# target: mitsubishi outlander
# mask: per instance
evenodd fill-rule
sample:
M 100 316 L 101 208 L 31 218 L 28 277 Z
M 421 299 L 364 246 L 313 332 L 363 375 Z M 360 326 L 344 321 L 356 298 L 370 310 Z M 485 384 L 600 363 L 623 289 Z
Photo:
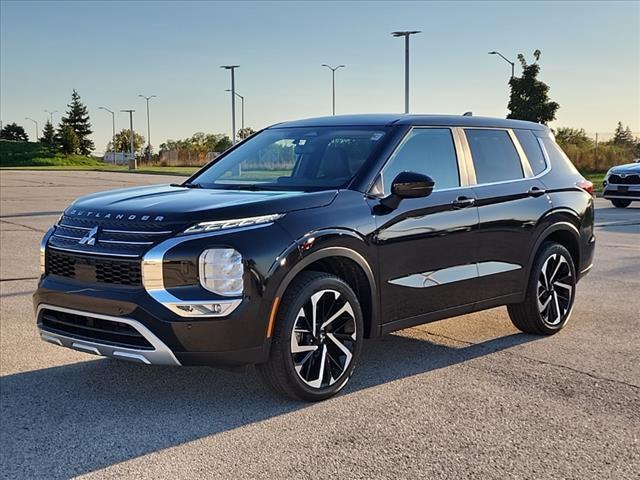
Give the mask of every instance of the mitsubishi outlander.
M 564 328 L 571 315 L 578 282 L 591 268 L 595 245 L 593 187 L 575 169 L 544 125 L 520 121 L 463 116 L 407 115 L 353 115 L 285 122 L 262 130 L 215 159 L 183 183 L 116 190 L 83 196 L 69 206 L 41 241 L 41 277 L 34 298 L 38 328 L 44 341 L 88 353 L 148 364 L 241 366 L 254 364 L 267 385 L 280 394 L 310 401 L 326 399 L 344 388 L 355 369 L 364 340 L 420 324 L 504 305 L 516 327 L 524 332 L 551 336 Z

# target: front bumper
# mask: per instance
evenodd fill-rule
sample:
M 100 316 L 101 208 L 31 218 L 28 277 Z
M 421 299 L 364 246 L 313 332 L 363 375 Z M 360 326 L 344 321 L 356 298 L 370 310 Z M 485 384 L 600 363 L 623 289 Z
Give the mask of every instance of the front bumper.
M 606 184 L 603 190 L 603 197 L 607 199 L 619 199 L 636 200 L 640 200 L 640 185 L 630 184 L 632 185 Z
M 150 364 L 167 365 L 206 365 L 231 367 L 265 362 L 268 357 L 269 340 L 266 336 L 266 317 L 262 312 L 262 300 L 245 297 L 231 314 L 224 317 L 190 318 L 173 313 L 154 299 L 142 288 L 89 285 L 51 275 L 42 277 L 33 298 L 39 331 L 44 341 L 89 353 Z M 120 345 L 52 328 L 43 322 L 43 313 L 48 309 L 57 312 L 69 312 L 95 319 L 129 325 L 142 335 L 154 349 L 140 349 Z
M 81 351 L 87 353 L 148 364 L 181 366 L 181 364 L 170 349 L 147 328 L 141 323 L 132 319 L 121 317 L 115 317 L 70 309 L 44 304 L 40 304 L 37 309 L 36 315 L 39 320 L 39 330 L 42 340 L 56 345 Z M 80 338 L 76 335 L 70 336 L 42 326 L 41 318 L 47 312 L 58 312 L 84 316 L 98 319 L 117 324 L 127 324 L 140 333 L 153 349 L 143 349 L 111 344 L 95 339 Z

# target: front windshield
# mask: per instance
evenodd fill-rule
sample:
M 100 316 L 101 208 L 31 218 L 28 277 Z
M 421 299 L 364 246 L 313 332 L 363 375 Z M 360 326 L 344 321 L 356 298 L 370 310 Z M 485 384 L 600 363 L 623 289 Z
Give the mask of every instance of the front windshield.
M 204 188 L 286 190 L 317 190 L 337 188 L 345 186 L 369 157 L 386 132 L 384 128 L 330 127 L 269 128 L 253 137 L 191 179 L 190 185 Z

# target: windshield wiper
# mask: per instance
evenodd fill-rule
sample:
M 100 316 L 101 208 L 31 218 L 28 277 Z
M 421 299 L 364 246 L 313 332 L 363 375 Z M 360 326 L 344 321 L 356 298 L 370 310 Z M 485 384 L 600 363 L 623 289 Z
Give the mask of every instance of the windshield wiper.
M 223 187 L 235 190 L 257 191 L 268 190 L 279 190 L 279 188 L 274 186 L 269 186 L 257 184 L 227 184 Z
M 203 188 L 201 184 L 188 182 L 184 182 L 186 183 L 178 184 L 174 184 L 176 183 L 170 184 L 170 186 L 175 187 L 192 188 L 196 189 L 197 188 Z

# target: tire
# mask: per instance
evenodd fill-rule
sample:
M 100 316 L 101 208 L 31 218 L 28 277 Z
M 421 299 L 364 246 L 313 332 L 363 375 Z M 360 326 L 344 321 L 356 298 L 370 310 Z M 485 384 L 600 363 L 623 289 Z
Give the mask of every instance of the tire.
M 522 303 L 508 305 L 508 313 L 513 324 L 520 330 L 526 333 L 549 335 L 555 334 L 563 328 L 569 320 L 575 299 L 576 277 L 575 268 L 572 257 L 566 248 L 559 244 L 551 242 L 544 242 L 541 247 L 533 265 L 528 282 L 525 299 Z
M 348 284 L 338 277 L 325 273 L 308 271 L 300 273 L 286 290 L 276 316 L 269 359 L 266 363 L 257 365 L 258 373 L 266 385 L 281 396 L 309 401 L 321 401 L 338 393 L 349 381 L 361 352 L 364 332 L 362 312 L 358 299 Z M 314 309 L 316 314 L 315 329 L 313 319 Z M 330 323 L 323 323 L 335 317 Z
M 623 199 L 611 199 L 612 204 L 617 208 L 624 208 L 628 207 L 631 203 L 631 200 Z

